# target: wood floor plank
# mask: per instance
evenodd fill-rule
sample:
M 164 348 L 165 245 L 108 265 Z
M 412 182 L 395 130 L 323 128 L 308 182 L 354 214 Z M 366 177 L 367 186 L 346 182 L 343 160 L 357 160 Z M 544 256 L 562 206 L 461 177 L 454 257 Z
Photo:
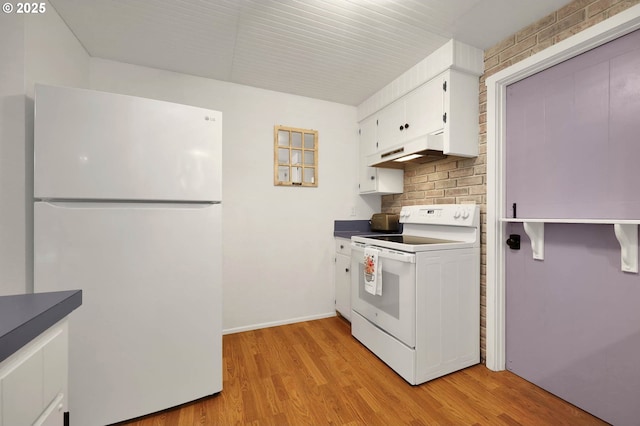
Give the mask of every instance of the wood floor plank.
M 223 391 L 219 394 L 152 415 L 122 423 L 129 426 L 256 425 L 416 425 L 476 425 L 481 426 L 554 425 L 606 425 L 602 421 L 507 371 L 493 372 L 480 364 L 418 386 L 411 386 L 350 335 L 350 326 L 342 317 L 331 318 L 227 335 L 223 339 Z

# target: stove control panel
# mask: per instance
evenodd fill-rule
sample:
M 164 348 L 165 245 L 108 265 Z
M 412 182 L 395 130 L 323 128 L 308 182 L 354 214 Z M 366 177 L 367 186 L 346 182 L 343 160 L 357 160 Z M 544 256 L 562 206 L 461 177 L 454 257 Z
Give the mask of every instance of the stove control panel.
M 440 205 L 428 205 L 406 206 L 402 207 L 399 218 L 400 222 L 409 224 L 413 223 L 418 224 L 447 225 L 477 227 L 479 220 L 479 206 L 472 204 L 444 204 Z

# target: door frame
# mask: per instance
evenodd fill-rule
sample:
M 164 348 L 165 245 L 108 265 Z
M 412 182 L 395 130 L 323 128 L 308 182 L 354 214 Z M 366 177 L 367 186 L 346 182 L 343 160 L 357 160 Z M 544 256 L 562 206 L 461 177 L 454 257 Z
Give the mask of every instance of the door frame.
M 487 217 L 486 221 L 487 243 L 486 302 L 486 366 L 490 369 L 496 371 L 504 370 L 506 363 L 506 336 L 505 257 L 506 223 L 501 221 L 505 198 L 505 169 L 504 146 L 506 130 L 506 90 L 507 86 L 585 52 L 636 30 L 640 28 L 640 5 L 636 5 L 622 12 L 509 67 L 491 76 L 486 79 L 487 93 Z

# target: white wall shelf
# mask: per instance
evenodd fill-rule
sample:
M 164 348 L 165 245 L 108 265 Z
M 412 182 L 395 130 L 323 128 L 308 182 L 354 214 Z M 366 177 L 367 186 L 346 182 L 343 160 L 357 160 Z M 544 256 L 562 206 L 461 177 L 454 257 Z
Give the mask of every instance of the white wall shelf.
M 534 219 L 520 218 L 501 218 L 499 222 L 510 223 L 523 223 L 524 229 L 531 242 L 533 258 L 537 260 L 544 260 L 544 223 L 584 224 L 598 224 L 613 225 L 615 235 L 621 247 L 621 268 L 622 272 L 638 273 L 638 227 L 640 220 L 595 219 L 570 219 L 538 218 Z

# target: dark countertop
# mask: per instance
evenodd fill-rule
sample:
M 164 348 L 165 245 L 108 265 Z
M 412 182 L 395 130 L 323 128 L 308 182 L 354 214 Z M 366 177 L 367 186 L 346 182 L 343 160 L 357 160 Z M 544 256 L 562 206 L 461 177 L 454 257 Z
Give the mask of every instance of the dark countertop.
M 359 231 L 355 230 L 353 231 L 334 231 L 334 237 L 349 239 L 353 236 L 362 236 L 374 234 L 378 233 L 380 232 L 370 231 Z
M 370 220 L 334 220 L 334 237 L 344 238 L 349 239 L 353 236 L 362 236 L 376 234 L 390 234 L 401 233 L 401 228 L 397 231 L 372 231 L 370 227 Z
M 0 363 L 33 339 L 65 317 L 82 304 L 82 291 L 78 290 L 4 296 L 0 296 Z

